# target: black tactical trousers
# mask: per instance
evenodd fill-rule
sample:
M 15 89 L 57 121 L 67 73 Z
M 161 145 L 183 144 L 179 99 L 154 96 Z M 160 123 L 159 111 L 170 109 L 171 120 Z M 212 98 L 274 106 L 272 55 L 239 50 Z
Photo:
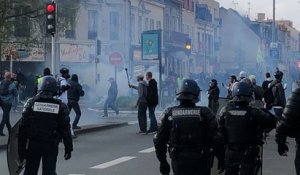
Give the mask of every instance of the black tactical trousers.
M 211 162 L 210 158 L 212 157 L 208 156 L 210 155 L 204 156 L 199 153 L 191 152 L 187 153 L 179 153 L 173 157 L 172 158 L 172 168 L 174 175 L 210 175 L 211 166 Z
M 300 175 L 300 148 L 299 144 L 297 144 L 296 153 L 295 161 L 294 164 L 295 162 L 296 174 L 299 175 Z
M 56 166 L 58 151 L 58 145 L 54 143 L 43 143 L 30 141 L 28 146 L 28 150 L 26 154 L 26 162 L 24 175 L 37 175 L 41 159 L 42 159 L 42 175 L 56 175 Z
M 73 108 L 76 115 L 73 123 L 72 126 L 77 126 L 77 125 L 79 122 L 81 116 L 81 112 L 80 107 L 77 101 L 68 100 L 68 106 L 70 113 Z
M 10 118 L 10 112 L 12 105 L 11 103 L 6 103 L 0 100 L 0 105 L 3 111 L 3 114 L 2 119 L 0 125 L 0 133 L 3 134 L 3 131 L 5 124 L 8 130 L 9 133 L 11 129 Z
M 225 175 L 254 175 L 254 173 L 256 166 L 256 162 L 255 156 L 245 156 L 245 151 L 235 151 L 227 149 L 225 155 Z

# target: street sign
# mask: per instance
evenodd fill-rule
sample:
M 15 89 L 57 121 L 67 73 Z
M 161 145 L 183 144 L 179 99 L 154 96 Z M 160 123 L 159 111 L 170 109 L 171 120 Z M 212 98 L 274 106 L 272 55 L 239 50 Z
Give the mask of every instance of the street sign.
M 121 64 L 123 60 L 123 56 L 118 52 L 113 52 L 109 57 L 109 62 L 113 65 L 117 65 Z

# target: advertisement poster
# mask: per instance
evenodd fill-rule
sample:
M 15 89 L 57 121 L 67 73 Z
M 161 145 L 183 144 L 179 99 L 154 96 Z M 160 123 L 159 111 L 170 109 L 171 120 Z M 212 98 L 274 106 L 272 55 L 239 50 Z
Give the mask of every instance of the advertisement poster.
M 11 57 L 11 55 L 14 61 L 33 62 L 41 62 L 45 61 L 45 52 L 44 45 L 42 44 L 37 44 L 29 43 L 31 44 L 17 43 L 1 43 L 1 61 L 9 61 Z
M 145 60 L 154 60 L 159 58 L 159 49 L 160 45 L 159 40 L 159 34 L 157 33 L 143 33 L 142 36 L 142 59 Z
M 61 62 L 89 62 L 94 61 L 95 57 L 95 45 L 91 44 L 60 44 L 60 54 L 59 52 Z

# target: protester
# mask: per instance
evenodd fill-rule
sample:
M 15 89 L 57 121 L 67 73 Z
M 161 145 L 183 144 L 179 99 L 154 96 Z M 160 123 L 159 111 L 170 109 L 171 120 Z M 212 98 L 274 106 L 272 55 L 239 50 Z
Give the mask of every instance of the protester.
M 216 115 L 219 108 L 219 97 L 220 91 L 217 85 L 218 85 L 217 81 L 216 79 L 212 79 L 210 82 L 208 92 L 207 90 L 208 98 L 208 108 L 211 109 L 214 114 L 215 115 Z
M 115 80 L 112 77 L 107 80 L 110 82 L 110 86 L 108 92 L 107 98 L 104 104 L 104 113 L 103 117 L 108 117 L 108 110 L 107 112 L 108 107 L 112 108 L 115 112 L 117 116 L 119 113 L 119 109 L 115 106 L 117 105 L 115 105 L 118 93 L 118 88 Z
M 149 91 L 148 89 L 149 94 L 147 94 L 147 101 L 149 113 L 150 123 L 150 127 L 148 131 L 146 132 L 149 134 L 155 133 L 157 130 L 157 122 L 155 114 L 155 109 L 158 103 L 158 91 L 156 79 L 152 78 L 152 72 L 147 72 L 146 75 L 146 80 L 148 81 L 148 85 Z
M 133 85 L 129 83 L 128 84 L 129 87 L 137 90 L 138 92 L 138 98 L 136 106 L 138 107 L 138 119 L 140 131 L 137 132 L 137 134 L 147 134 L 147 118 L 146 114 L 147 108 L 147 88 L 148 84 L 147 83 L 144 79 L 144 76 L 142 75 L 138 75 L 137 78 L 138 85 Z
M 272 93 L 272 91 L 269 87 L 269 85 L 272 81 L 271 76 L 269 72 L 268 71 L 265 75 L 265 80 L 262 84 L 263 92 L 264 90 L 263 96 L 263 100 L 265 104 L 265 108 L 269 110 L 272 108 L 272 104 L 274 101 L 274 97 Z
M 3 79 L 0 83 L 0 105 L 3 111 L 2 119 L 0 125 L 0 136 L 5 136 L 4 132 L 3 131 L 5 124 L 7 128 L 9 133 L 10 133 L 11 129 L 10 118 L 10 111 L 12 106 L 13 100 L 17 95 L 17 89 L 15 84 L 11 81 L 11 76 L 13 75 L 9 72 L 6 72 L 4 75 L 4 81 Z
M 73 108 L 75 110 L 76 116 L 74 120 L 72 125 L 72 129 L 81 129 L 78 125 L 81 115 L 81 111 L 80 106 L 78 102 L 79 102 L 80 96 L 84 96 L 84 92 L 82 89 L 82 87 L 80 83 L 79 85 L 78 78 L 77 74 L 73 74 L 71 77 L 70 82 L 69 80 L 70 87 L 67 92 L 68 94 L 68 106 L 70 113 Z

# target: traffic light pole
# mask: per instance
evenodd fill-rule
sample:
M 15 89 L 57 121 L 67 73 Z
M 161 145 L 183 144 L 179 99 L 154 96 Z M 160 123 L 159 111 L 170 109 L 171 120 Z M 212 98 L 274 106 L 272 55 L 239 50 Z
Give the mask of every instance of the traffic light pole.
M 55 41 L 54 34 L 52 34 L 52 38 L 51 36 L 52 40 L 51 47 L 51 67 L 52 73 L 55 77 L 56 70 L 55 72 Z

